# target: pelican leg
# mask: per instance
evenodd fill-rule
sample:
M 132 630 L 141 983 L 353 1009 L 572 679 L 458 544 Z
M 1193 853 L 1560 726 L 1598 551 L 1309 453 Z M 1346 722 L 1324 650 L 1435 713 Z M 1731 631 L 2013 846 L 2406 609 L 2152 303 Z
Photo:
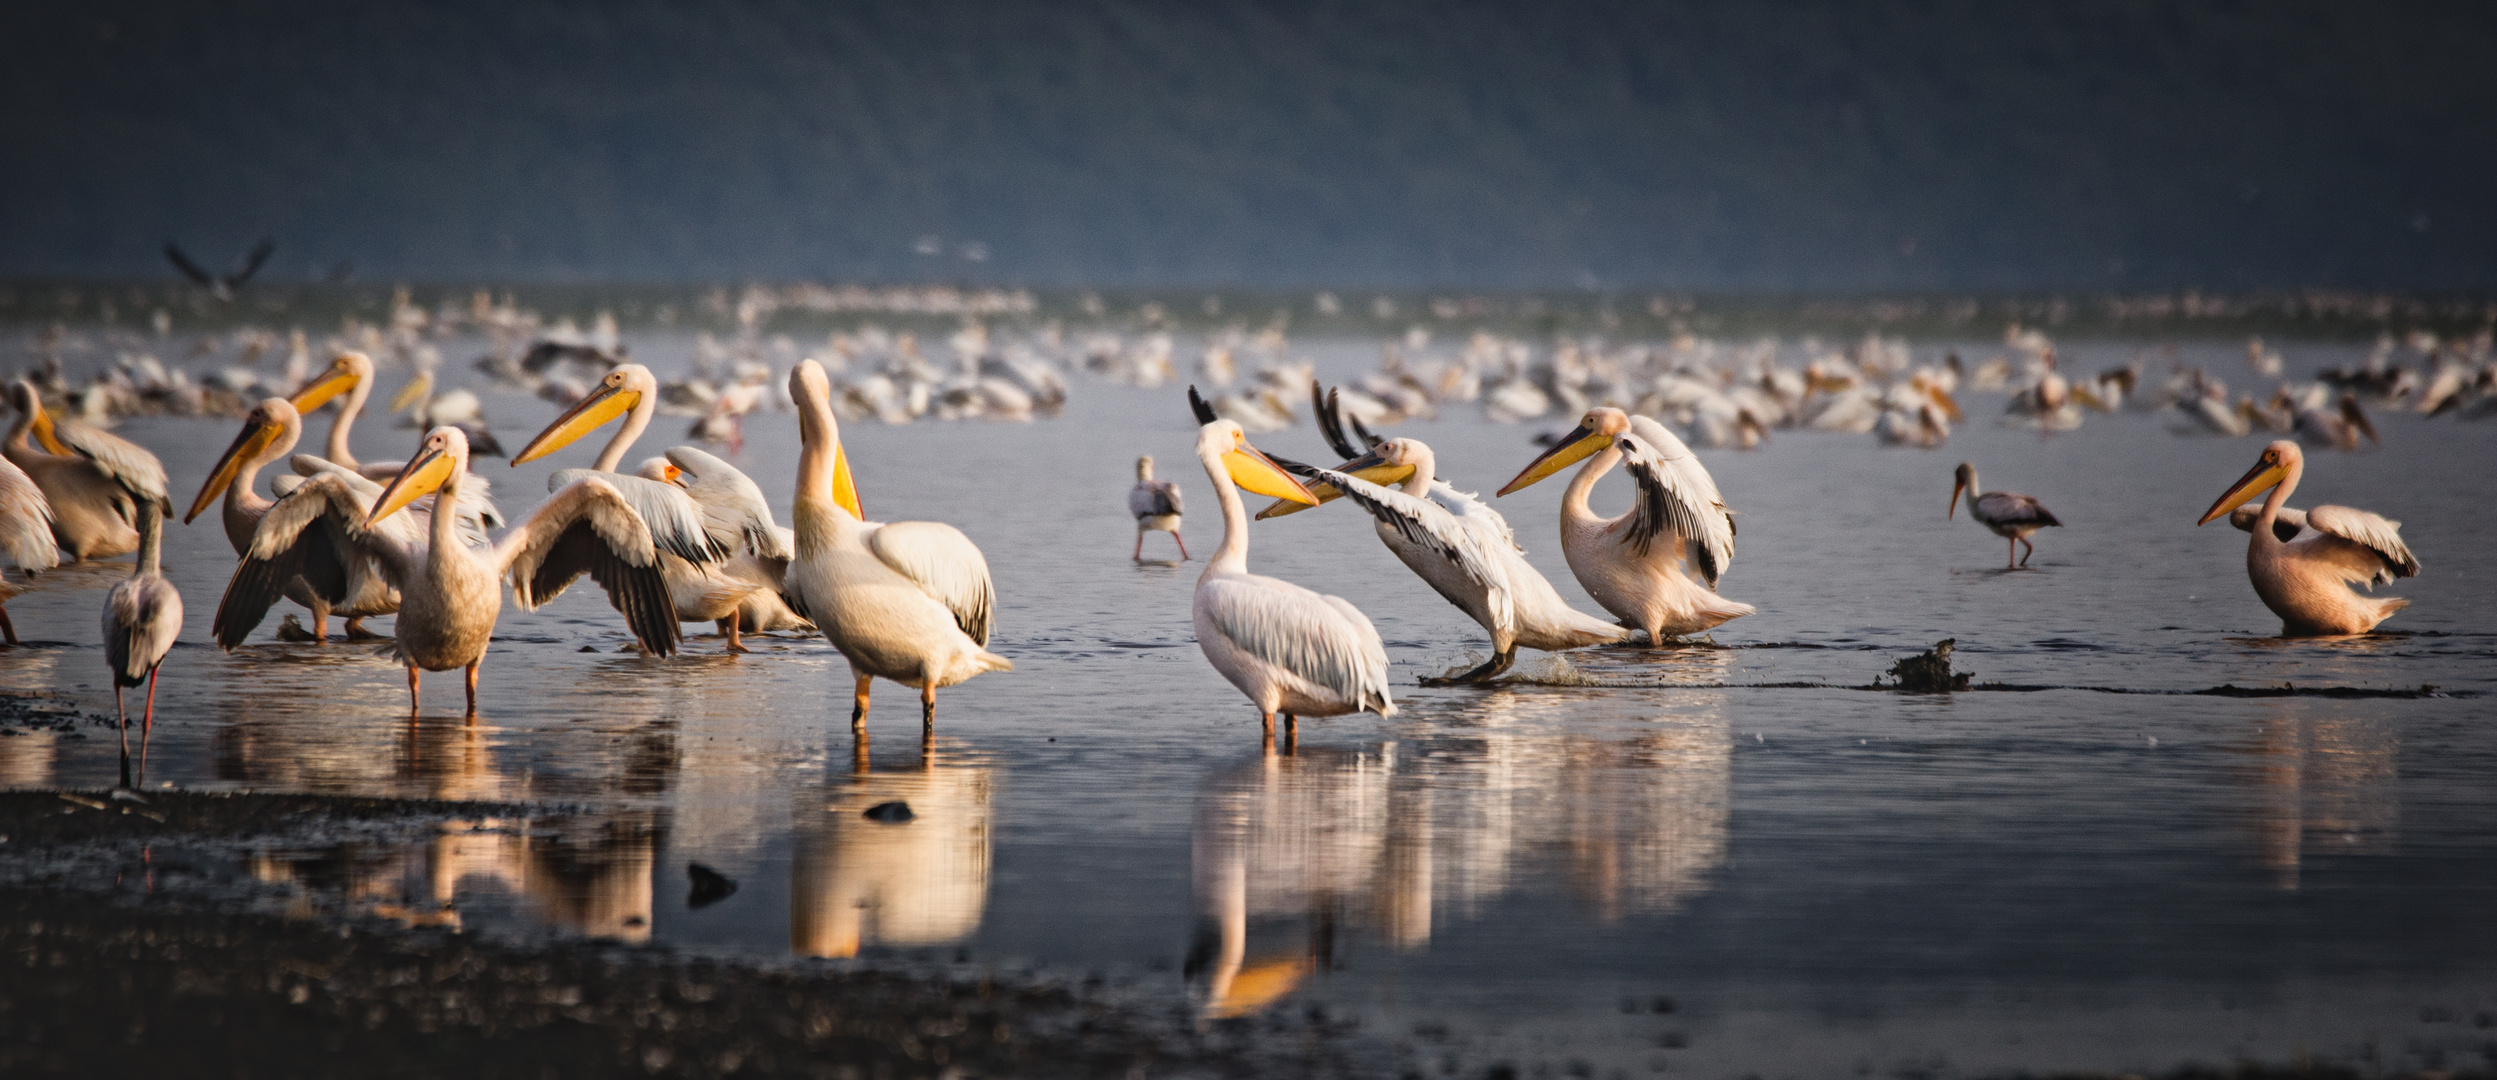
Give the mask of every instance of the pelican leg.
M 408 684 L 410 695 L 411 714 L 415 713 L 418 709 L 419 669 L 412 664 L 407 667 Z
M 148 690 L 143 714 L 142 745 L 138 775 L 143 784 L 152 729 L 153 700 L 155 695 L 157 676 L 161 668 L 150 668 Z
M 741 644 L 741 617 L 735 613 L 726 618 L 714 621 L 716 626 L 726 642 L 725 651 L 732 653 L 748 653 L 750 649 Z
M 0 608 L 0 635 L 5 635 L 6 645 L 17 646 L 21 643 L 4 608 Z
M 467 665 L 465 671 L 466 707 L 466 715 L 473 717 L 477 714 L 477 693 L 482 658 Z
M 923 732 L 932 732 L 935 712 L 935 687 L 933 679 L 923 682 L 921 697 L 923 709 Z
M 1183 540 L 1177 531 L 1173 531 L 1171 534 L 1181 553 L 1183 561 L 1189 561 L 1191 558 L 1188 553 Z
M 1261 740 L 1261 752 L 1269 756 L 1273 754 L 1275 747 L 1275 737 L 1274 712 L 1261 712 L 1262 729 Z
M 117 716 L 117 731 L 120 736 L 120 786 L 125 789 L 131 788 L 131 774 L 126 731 L 126 709 L 123 702 L 123 688 L 119 685 L 117 679 L 115 688 Z
M 311 631 L 313 641 L 319 643 L 326 643 L 326 627 L 328 612 L 327 607 L 317 607 L 313 609 L 313 619 Z
M 860 675 L 856 677 L 854 700 L 854 707 L 851 719 L 854 729 L 863 730 L 864 720 L 869 710 L 871 677 L 864 675 Z
M 1493 657 L 1473 669 L 1455 676 L 1443 678 L 1425 677 L 1420 680 L 1420 684 L 1426 686 L 1445 686 L 1481 683 L 1502 674 L 1514 663 L 1516 652 L 1513 646 L 1508 652 L 1496 652 Z

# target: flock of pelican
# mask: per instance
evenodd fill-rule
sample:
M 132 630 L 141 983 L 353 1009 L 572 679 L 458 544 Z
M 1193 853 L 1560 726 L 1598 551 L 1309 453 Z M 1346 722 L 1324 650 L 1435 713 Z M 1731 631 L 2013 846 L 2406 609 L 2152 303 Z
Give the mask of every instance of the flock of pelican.
M 603 591 L 642 650 L 660 657 L 680 650 L 682 622 L 713 623 L 731 652 L 744 631 L 805 630 L 822 635 L 851 663 L 854 725 L 863 726 L 877 677 L 919 690 L 923 727 L 933 729 L 936 690 L 1014 665 L 989 649 L 995 591 L 984 555 L 962 532 L 945 523 L 868 521 L 841 440 L 842 406 L 830 374 L 812 359 L 794 365 L 785 383 L 802 441 L 790 524 L 781 526 L 754 480 L 703 449 L 682 445 L 621 471 L 668 392 L 645 366 L 617 362 L 511 459 L 515 465 L 548 457 L 612 423 L 617 430 L 589 467 L 555 471 L 545 501 L 507 524 L 473 462 L 472 430 L 456 422 L 433 425 L 408 462 L 357 462 L 348 435 L 373 389 L 374 365 L 361 351 L 343 351 L 290 395 L 259 400 L 192 500 L 186 524 L 215 504 L 239 561 L 212 623 L 219 646 L 237 648 L 280 599 L 304 608 L 320 641 L 330 615 L 345 617 L 348 637 L 374 637 L 362 620 L 395 614 L 394 650 L 415 704 L 422 672 L 463 671 L 469 712 L 507 584 L 522 611 L 549 602 L 585 574 Z M 1493 655 L 1477 668 L 1424 685 L 1479 683 L 1506 672 L 1520 647 L 1551 651 L 1645 639 L 1653 647 L 1756 611 L 1715 591 L 1735 556 L 1735 517 L 1708 471 L 1671 426 L 1619 406 L 1595 404 L 1496 493 L 1504 496 L 1579 465 L 1563 497 L 1558 528 L 1569 570 L 1610 620 L 1577 611 L 1526 560 L 1507 522 L 1483 500 L 1449 486 L 1426 443 L 1371 434 L 1345 392 L 1311 384 L 1311 405 L 1336 464 L 1304 465 L 1251 446 L 1248 427 L 1190 388 L 1199 457 L 1222 513 L 1223 537 L 1194 588 L 1193 625 L 1207 661 L 1254 704 L 1270 737 L 1280 716 L 1288 738 L 1300 717 L 1395 711 L 1384 646 L 1369 619 L 1349 602 L 1249 570 L 1249 493 L 1273 499 L 1259 519 L 1346 499 L 1369 515 L 1390 553 L 1486 631 Z M 50 410 L 31 381 L 8 388 L 19 418 L 0 447 L 0 549 L 25 572 L 137 551 L 134 573 L 109 594 L 103 625 L 117 693 L 147 682 L 139 761 L 144 772 L 156 672 L 181 629 L 181 598 L 161 573 L 162 523 L 173 512 L 164 466 L 142 447 Z M 2365 634 L 2407 603 L 2352 592 L 2419 572 L 2395 522 L 2345 506 L 2287 507 L 2304 469 L 2298 444 L 2277 441 L 2201 520 L 2227 516 L 2249 532 L 2248 577 L 2289 635 Z M 1973 465 L 1961 464 L 1950 501 L 2010 543 L 2009 569 L 2025 566 L 2030 535 L 2062 523 L 2033 497 L 1981 489 Z M 1140 560 L 1146 532 L 1180 533 L 1182 494 L 1142 458 L 1130 499 Z M 1632 508 L 1609 519 L 1591 509 L 1590 492 L 1617 468 L 1633 481 Z M 337 403 L 323 455 L 295 453 L 309 412 Z M 259 494 L 259 472 L 282 461 L 288 469 Z

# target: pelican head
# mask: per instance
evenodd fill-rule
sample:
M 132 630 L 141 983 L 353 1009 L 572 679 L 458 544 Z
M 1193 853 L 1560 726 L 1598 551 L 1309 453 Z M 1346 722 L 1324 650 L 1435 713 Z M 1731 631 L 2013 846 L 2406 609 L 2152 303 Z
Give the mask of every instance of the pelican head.
M 53 420 L 43 405 L 41 395 L 30 381 L 20 378 L 12 383 L 10 389 L 11 402 L 19 412 L 29 417 L 34 441 L 52 455 L 71 456 L 76 453 L 60 439 L 54 428 Z
M 681 479 L 683 471 L 664 456 L 654 456 L 641 463 L 636 470 L 636 475 L 643 478 L 680 487 L 684 486 Z
M 460 429 L 446 425 L 436 427 L 427 433 L 415 457 L 409 462 L 376 502 L 361 527 L 366 529 L 425 495 L 433 493 L 445 485 L 456 472 L 465 469 L 469 454 L 468 439 Z
M 788 387 L 793 401 L 799 403 L 801 438 L 805 442 L 829 436 L 833 442 L 832 492 L 835 503 L 860 521 L 865 519 L 854 477 L 838 432 L 838 422 L 831 409 L 831 382 L 822 365 L 810 356 L 794 366 L 789 376 Z M 815 408 L 821 408 L 823 420 L 833 425 L 828 432 L 810 434 L 810 428 L 819 422 L 811 412 Z
M 2197 526 L 2208 524 L 2283 482 L 2302 468 L 2302 452 L 2296 442 L 2278 439 L 2267 446 L 2252 469 L 2223 494 L 2199 520 Z
M 1153 479 L 1154 459 L 1149 455 L 1139 456 L 1136 466 L 1137 478 L 1139 482 L 1149 482 Z
M 266 398 L 251 410 L 240 433 L 212 470 L 184 519 L 186 525 L 194 520 L 232 485 L 245 466 L 269 460 L 291 448 L 301 430 L 300 413 L 287 398 Z
M 355 349 L 337 353 L 330 365 L 292 396 L 288 401 L 300 415 L 312 413 L 338 396 L 353 390 L 373 377 L 374 366 L 369 356 Z
M 1580 424 L 1527 466 L 1522 472 L 1495 494 L 1503 496 L 1531 485 L 1612 446 L 1615 440 L 1629 430 L 1629 415 L 1619 408 L 1599 407 L 1590 410 L 1583 416 Z
M 1198 449 L 1199 456 L 1209 463 L 1218 463 L 1238 488 L 1254 493 L 1315 506 L 1319 500 L 1309 489 L 1248 442 L 1244 431 L 1236 421 L 1218 419 L 1201 426 Z
M 1955 472 L 1955 483 L 1949 508 L 1946 512 L 1946 519 L 1955 517 L 1956 506 L 1963 492 L 1968 492 L 1973 514 L 1978 485 L 1978 479 L 1976 470 L 1972 463 L 1961 462 Z
M 655 400 L 657 385 L 655 378 L 646 367 L 634 363 L 620 364 L 606 374 L 595 389 L 567 410 L 511 459 L 514 467 L 556 452 L 615 419 L 632 413 L 646 400 Z
M 1362 455 L 1337 466 L 1335 470 L 1379 485 L 1390 487 L 1407 482 L 1417 470 L 1420 446 L 1413 439 L 1385 439 Z M 1280 499 L 1256 515 L 1261 520 L 1292 514 L 1340 498 L 1343 493 L 1324 481 L 1311 481 L 1306 484 L 1307 490 L 1317 498 L 1318 504 L 1304 504 L 1288 499 Z
M 430 370 L 419 370 L 391 401 L 388 411 L 393 413 L 413 409 L 421 405 L 430 398 L 435 380 L 434 372 Z

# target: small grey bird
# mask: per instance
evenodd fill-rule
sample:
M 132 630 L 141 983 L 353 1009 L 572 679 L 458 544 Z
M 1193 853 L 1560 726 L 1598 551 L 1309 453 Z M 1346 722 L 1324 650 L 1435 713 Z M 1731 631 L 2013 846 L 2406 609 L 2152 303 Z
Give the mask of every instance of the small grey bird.
M 161 573 L 160 560 L 164 513 L 155 503 L 140 502 L 137 513 L 140 542 L 134 573 L 109 591 L 103 614 L 102 627 L 107 658 L 114 680 L 121 746 L 121 788 L 133 787 L 122 690 L 146 682 L 149 688 L 143 723 L 140 775 L 143 779 L 148 739 L 152 731 L 153 699 L 158 668 L 180 634 L 183 623 L 183 603 L 177 590 Z
M 1146 531 L 1161 531 L 1171 534 L 1178 545 L 1183 561 L 1190 558 L 1180 535 L 1182 515 L 1182 494 L 1176 481 L 1154 481 L 1154 460 L 1148 455 L 1137 460 L 1137 481 L 1129 493 L 1128 505 L 1138 524 L 1134 560 L 1140 562 L 1142 545 Z

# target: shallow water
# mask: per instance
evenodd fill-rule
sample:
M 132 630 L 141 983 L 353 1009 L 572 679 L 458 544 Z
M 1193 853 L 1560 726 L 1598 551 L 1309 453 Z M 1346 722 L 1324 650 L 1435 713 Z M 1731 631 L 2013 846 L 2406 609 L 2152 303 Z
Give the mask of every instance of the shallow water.
M 912 691 L 880 684 L 868 746 L 850 738 L 846 664 L 820 640 L 770 636 L 736 659 L 705 634 L 667 662 L 620 654 L 622 623 L 588 581 L 534 615 L 506 609 L 485 666 L 482 717 L 463 721 L 456 675 L 433 675 L 411 720 L 401 673 L 376 646 L 279 644 L 267 634 L 230 656 L 207 645 L 207 624 L 234 558 L 212 519 L 172 531 L 168 565 L 191 621 L 164 674 L 149 783 L 557 803 L 539 819 L 479 821 L 412 849 L 269 851 L 246 869 L 318 903 L 482 930 L 579 932 L 726 953 L 1099 977 L 1138 1002 L 1238 1020 L 1320 1009 L 1413 1054 L 1421 1066 L 1762 1075 L 2147 1068 L 2244 1059 L 2486 1067 L 2496 1006 L 2497 934 L 2484 917 L 2497 873 L 2495 574 L 2483 463 L 2497 459 L 2497 427 L 2379 415 L 2384 451 L 2313 455 L 2297 505 L 2343 501 L 2400 519 L 2427 572 L 2386 591 L 2415 600 L 2375 638 L 2285 643 L 2243 577 L 2243 533 L 2191 521 L 2251 463 L 2259 442 L 2173 437 L 2163 416 L 2107 415 L 2051 439 L 1992 426 L 2000 398 L 1970 394 L 1971 422 L 1940 452 L 1880 449 L 1870 437 L 1784 433 L 1758 452 L 1701 452 L 1741 517 L 1740 552 L 1722 590 L 1761 609 L 1691 647 L 1528 654 L 1509 685 L 1423 690 L 1413 680 L 1481 659 L 1481 632 L 1404 571 L 1344 505 L 1255 527 L 1253 567 L 1352 599 L 1388 639 L 1400 715 L 1305 721 L 1291 754 L 1264 753 L 1253 712 L 1197 653 L 1188 619 L 1196 563 L 1133 565 L 1123 501 L 1135 453 L 1152 452 L 1188 492 L 1192 551 L 1208 554 L 1220 533 L 1181 393 L 1079 382 L 1066 418 L 1028 425 L 846 426 L 870 515 L 953 521 L 985 548 L 1001 592 L 994 648 L 1018 667 L 941 693 L 937 738 L 921 744 Z M 109 716 L 113 700 L 95 634 L 109 565 L 48 573 L 9 609 L 30 648 L 0 651 L 0 690 L 49 692 Z M 1963 458 L 1991 485 L 2039 495 L 2069 526 L 2040 536 L 2031 571 L 2003 573 L 1998 538 L 1940 513 Z M 1488 493 L 1533 457 L 1535 425 L 1493 426 L 1465 411 L 1397 429 L 1430 442 L 1453 483 Z M 109 728 L 0 737 L 0 784 L 104 785 L 116 768 Z M 2033 689 L 1934 696 L 1853 690 L 1943 636 L 1976 679 Z M 135 420 L 121 430 L 164 454 L 184 501 L 233 432 L 229 421 Z M 1558 555 L 1555 480 L 1497 502 L 1563 595 L 1594 612 Z M 795 423 L 758 415 L 739 463 L 786 509 Z M 485 463 L 508 511 L 533 505 L 548 472 L 595 456 L 588 444 L 520 469 Z M 2204 696 L 2220 686 L 2419 690 L 2433 697 Z M 525 439 L 554 407 L 492 397 L 499 429 Z M 357 441 L 367 457 L 401 455 L 414 435 L 368 420 Z M 733 878 L 733 895 L 692 907 L 689 861 Z M 1306 425 L 1255 440 L 1291 457 L 1324 455 Z M 1369 362 L 1370 345 L 1323 347 L 1337 370 Z M 2320 367 L 2358 354 L 2319 346 L 2292 353 Z M 865 813 L 901 801 L 907 822 Z

